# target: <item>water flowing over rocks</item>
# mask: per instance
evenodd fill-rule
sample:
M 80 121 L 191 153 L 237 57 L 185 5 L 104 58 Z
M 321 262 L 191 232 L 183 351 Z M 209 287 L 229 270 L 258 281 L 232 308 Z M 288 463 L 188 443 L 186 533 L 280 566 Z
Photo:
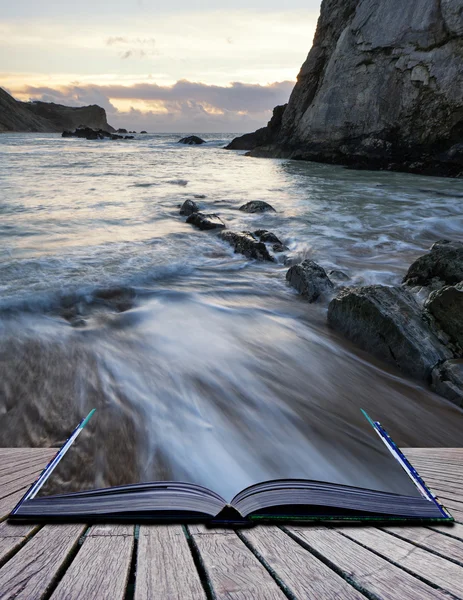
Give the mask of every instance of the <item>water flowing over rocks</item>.
M 306 260 L 299 264 L 292 266 L 288 271 L 286 275 L 286 281 L 293 287 L 311 303 L 315 301 L 321 296 L 334 288 L 333 284 L 327 275 L 325 269 L 312 260 Z
M 251 259 L 274 262 L 275 259 L 270 254 L 264 242 L 255 238 L 252 233 L 246 231 L 237 233 L 237 232 L 226 231 L 219 234 L 219 237 L 234 247 L 235 253 L 240 253 Z
M 251 213 L 268 212 L 266 211 L 273 212 L 277 212 L 271 205 L 264 201 L 251 201 L 243 205 L 238 209 L 241 211 Z
M 197 136 L 192 135 L 194 136 L 183 137 L 185 138 L 180 139 L 178 143 L 181 143 L 187 145 L 200 145 L 206 143 L 206 141 Z
M 445 347 L 431 330 L 424 318 L 420 307 L 410 292 L 402 287 L 389 287 L 378 285 L 355 288 L 345 288 L 330 302 L 328 310 L 328 323 L 335 329 L 363 349 L 384 360 L 395 365 L 413 377 L 429 380 L 433 369 L 437 364 L 453 357 L 452 353 Z
M 226 226 L 219 216 L 215 214 L 207 214 L 199 212 L 193 212 L 188 218 L 186 222 L 193 225 L 202 230 L 222 229 L 226 229 Z
M 199 207 L 197 203 L 190 199 L 187 199 L 183 204 L 180 209 L 180 215 L 190 216 L 190 215 L 194 213 L 199 212 Z
M 357 168 L 401 170 L 422 174 L 458 176 L 463 173 L 462 137 L 463 133 L 463 71 L 461 67 L 463 48 L 463 23 L 460 0 L 417 0 L 405 3 L 401 0 L 324 0 L 312 49 L 301 69 L 287 107 L 277 110 L 267 127 L 233 140 L 227 148 L 251 150 L 251 156 L 287 158 L 341 164 Z

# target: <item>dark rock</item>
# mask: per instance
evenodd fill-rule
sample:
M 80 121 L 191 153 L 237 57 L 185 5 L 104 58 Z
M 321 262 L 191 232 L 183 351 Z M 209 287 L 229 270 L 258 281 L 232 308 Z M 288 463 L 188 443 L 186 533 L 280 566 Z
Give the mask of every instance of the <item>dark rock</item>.
M 62 137 L 72 137 L 83 138 L 89 140 L 95 140 L 108 138 L 109 139 L 122 139 L 122 136 L 100 129 L 96 130 L 88 127 L 84 127 L 78 128 L 73 132 L 69 131 L 65 131 L 62 133 Z
M 125 134 L 124 139 L 134 139 L 134 136 L 130 135 L 126 135 Z
M 206 199 L 207 197 L 206 195 L 202 194 L 196 194 L 193 196 L 197 199 Z
M 449 360 L 438 366 L 432 371 L 432 388 L 435 392 L 451 401 L 458 406 L 463 408 L 463 359 L 456 359 L 454 360 Z
M 238 209 L 242 211 L 250 213 L 267 212 L 266 211 L 276 212 L 272 206 L 266 202 L 262 201 L 250 201 Z
M 147 134 L 147 131 L 143 130 L 139 132 L 141 133 L 139 134 Z
M 195 226 L 202 230 L 223 229 L 226 227 L 225 225 L 218 215 L 214 214 L 206 214 L 199 212 L 195 212 L 188 217 L 186 222 Z
M 328 310 L 328 323 L 335 329 L 363 349 L 382 359 L 395 365 L 411 376 L 424 380 L 429 380 L 434 367 L 443 361 L 454 357 L 452 353 L 441 343 L 424 318 L 417 303 L 412 294 L 402 287 L 389 287 L 378 285 L 355 288 L 345 288 L 330 302 Z
M 456 343 L 463 349 L 463 282 L 453 286 L 445 286 L 438 290 L 431 293 L 425 304 L 425 309 L 431 313 L 436 320 L 439 327 Z
M 262 261 L 269 261 L 273 262 L 274 258 L 270 254 L 264 242 L 256 240 L 250 232 L 242 232 L 238 233 L 229 231 L 219 233 L 219 237 L 234 247 L 235 253 L 240 253 L 251 259 L 254 259 Z
M 252 150 L 259 146 L 265 146 L 271 143 L 277 136 L 280 131 L 283 117 L 287 104 L 283 105 L 277 106 L 273 109 L 273 114 L 271 119 L 266 126 L 256 131 L 256 132 L 243 135 L 232 140 L 226 147 L 226 149 L 233 150 Z
M 288 246 L 285 245 L 281 243 L 276 243 L 278 244 L 273 244 L 272 248 L 274 252 L 278 253 L 285 252 L 289 250 Z
M 405 5 L 396 0 L 324 0 L 312 48 L 299 73 L 288 104 L 276 129 L 270 126 L 232 141 L 228 148 L 251 150 L 251 156 L 288 158 L 346 165 L 362 169 L 404 170 L 422 174 L 458 176 L 463 174 L 463 109 L 461 91 L 463 87 L 463 70 L 461 64 L 463 49 L 463 34 L 461 0 L 414 0 Z
M 330 270 L 328 274 L 329 274 L 330 277 L 339 281 L 349 281 L 350 277 L 344 272 L 340 270 Z
M 430 252 L 420 257 L 412 264 L 403 280 L 405 284 L 412 286 L 435 286 L 437 280 L 437 285 L 453 285 L 463 281 L 463 243 L 445 240 L 441 240 L 433 245 Z
M 189 136 L 181 139 L 180 139 L 178 143 L 180 143 L 188 145 L 198 145 L 206 143 L 205 140 L 203 140 L 197 136 Z
M 1 88 L 0 90 L 0 132 L 10 131 L 15 132 L 54 132 L 71 131 L 78 127 L 90 127 L 96 129 L 102 129 L 106 131 L 114 131 L 107 121 L 105 110 L 97 105 L 78 107 L 70 107 L 48 102 L 37 101 L 21 102 L 16 100 Z
M 189 199 L 187 199 L 182 205 L 180 209 L 180 213 L 181 215 L 190 216 L 191 214 L 199 212 L 199 207 L 193 200 Z
M 281 241 L 274 233 L 270 232 L 267 230 L 258 230 L 254 232 L 254 235 L 259 238 L 261 242 L 283 245 Z
M 117 128 L 117 133 L 120 134 L 126 134 L 129 132 L 124 128 L 119 128 L 118 130 Z
M 287 271 L 286 280 L 293 287 L 311 303 L 315 301 L 322 295 L 333 289 L 333 285 L 323 268 L 312 260 L 305 260 L 301 263 L 293 266 Z

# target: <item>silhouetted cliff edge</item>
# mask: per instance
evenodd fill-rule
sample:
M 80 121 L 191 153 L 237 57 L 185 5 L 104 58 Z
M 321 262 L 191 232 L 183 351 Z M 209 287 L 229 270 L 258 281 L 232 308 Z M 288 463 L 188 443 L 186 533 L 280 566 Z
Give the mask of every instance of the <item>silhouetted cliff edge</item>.
M 253 156 L 283 157 L 349 165 L 358 168 L 378 168 L 454 176 L 463 175 L 463 8 L 461 0 L 323 0 L 313 46 L 300 72 L 288 104 L 284 110 L 279 107 L 268 127 L 232 141 L 228 148 L 250 150 Z
M 81 107 L 69 107 L 53 103 L 39 102 L 19 102 L 0 87 L 0 132 L 60 132 L 66 129 L 73 129 L 82 126 L 111 131 L 115 131 L 107 122 L 106 113 L 104 109 L 96 105 Z

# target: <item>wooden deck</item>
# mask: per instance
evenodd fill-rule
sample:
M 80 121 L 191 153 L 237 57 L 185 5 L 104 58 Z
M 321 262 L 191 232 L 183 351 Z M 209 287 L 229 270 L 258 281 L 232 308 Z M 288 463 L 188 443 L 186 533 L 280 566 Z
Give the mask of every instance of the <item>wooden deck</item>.
M 463 597 L 463 449 L 411 449 L 404 451 L 428 484 L 452 513 L 457 522 L 454 526 L 404 527 L 377 527 L 261 526 L 247 530 L 208 530 L 201 526 L 162 526 L 8 525 L 6 516 L 55 451 L 44 449 L 0 449 L 0 599 L 31 600 L 45 599 L 60 600 L 170 600 L 231 599 L 235 600 L 312 599 L 339 599 L 450 600 Z

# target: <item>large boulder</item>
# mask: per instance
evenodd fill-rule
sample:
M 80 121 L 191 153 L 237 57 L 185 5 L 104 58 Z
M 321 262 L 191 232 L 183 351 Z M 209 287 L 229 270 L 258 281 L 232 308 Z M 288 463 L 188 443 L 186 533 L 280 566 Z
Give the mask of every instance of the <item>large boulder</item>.
M 425 309 L 430 312 L 437 322 L 440 328 L 450 337 L 452 341 L 458 344 L 460 348 L 463 348 L 463 282 L 453 286 L 446 286 L 433 292 L 429 297 L 425 304 Z
M 289 249 L 274 233 L 267 230 L 257 230 L 253 232 L 253 236 L 257 237 L 260 241 L 265 243 L 272 244 L 273 251 L 278 253 L 283 252 L 289 250 Z
M 225 225 L 218 215 L 214 214 L 207 214 L 199 212 L 194 212 L 188 217 L 186 222 L 193 225 L 202 230 L 223 229 L 226 227 Z
M 272 212 L 276 212 L 274 208 L 271 205 L 264 201 L 251 201 L 243 205 L 238 209 L 243 212 L 252 213 L 266 212 L 268 211 Z
M 456 359 L 454 360 L 449 360 L 438 366 L 432 371 L 432 388 L 435 392 L 451 401 L 458 406 L 463 407 L 463 359 Z
M 273 262 L 275 259 L 270 254 L 264 242 L 258 240 L 249 232 L 236 232 L 226 231 L 220 233 L 219 237 L 234 247 L 235 253 L 240 253 L 249 258 L 264 261 L 269 261 Z
M 286 281 L 293 287 L 311 303 L 315 301 L 322 295 L 330 291 L 334 288 L 333 284 L 327 275 L 325 269 L 311 260 L 306 260 L 299 264 L 292 266 L 288 271 L 286 275 Z
M 419 379 L 429 380 L 434 367 L 445 360 L 453 358 L 453 354 L 437 337 L 430 327 L 413 295 L 406 288 L 376 285 L 356 288 L 345 288 L 330 302 L 328 310 L 328 322 L 335 329 L 363 349 L 384 360 L 395 365 L 408 374 Z
M 197 203 L 190 199 L 187 199 L 183 204 L 180 209 L 180 214 L 185 216 L 189 216 L 194 213 L 199 212 L 199 207 Z
M 178 143 L 181 143 L 187 145 L 200 145 L 206 143 L 205 140 L 204 140 L 195 135 L 191 136 L 185 137 L 180 139 Z
M 442 240 L 435 243 L 431 248 L 430 252 L 418 258 L 410 267 L 403 280 L 407 285 L 416 286 L 440 287 L 444 285 L 453 285 L 463 281 L 463 243 L 459 242 Z
M 462 142 L 463 120 L 463 71 L 461 67 L 463 48 L 462 0 L 324 0 L 312 48 L 298 75 L 296 84 L 277 128 L 268 127 L 233 141 L 228 147 L 253 149 L 250 155 L 280 157 L 348 165 L 360 168 L 376 168 L 455 176 L 463 173 L 463 154 L 457 147 Z

